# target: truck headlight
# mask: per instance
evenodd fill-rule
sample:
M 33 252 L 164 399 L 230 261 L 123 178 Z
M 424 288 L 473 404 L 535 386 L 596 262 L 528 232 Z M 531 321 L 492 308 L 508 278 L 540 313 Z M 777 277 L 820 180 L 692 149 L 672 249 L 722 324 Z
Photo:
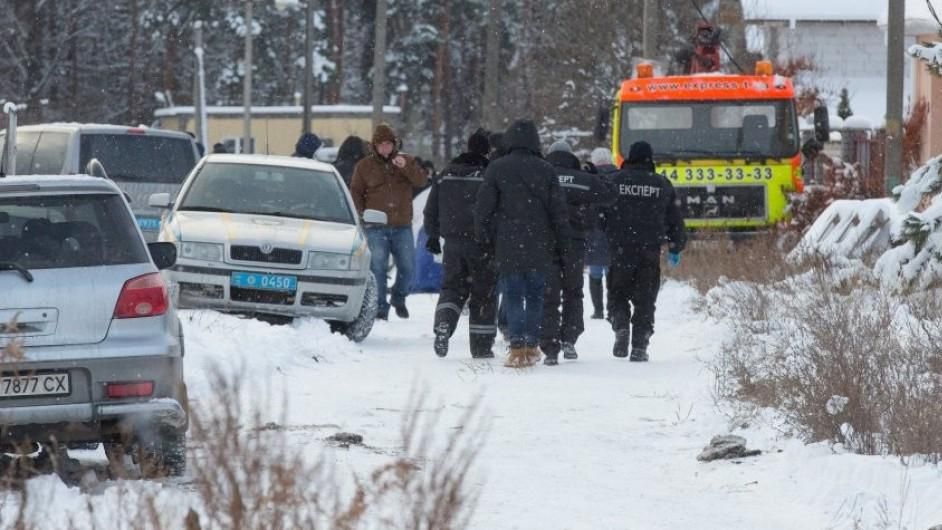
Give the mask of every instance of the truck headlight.
M 316 270 L 349 270 L 350 266 L 351 258 L 350 254 L 344 254 L 321 252 L 310 252 L 309 259 L 308 268 Z
M 219 244 L 201 243 L 183 242 L 179 244 L 181 257 L 204 261 L 222 261 L 223 253 L 223 245 Z

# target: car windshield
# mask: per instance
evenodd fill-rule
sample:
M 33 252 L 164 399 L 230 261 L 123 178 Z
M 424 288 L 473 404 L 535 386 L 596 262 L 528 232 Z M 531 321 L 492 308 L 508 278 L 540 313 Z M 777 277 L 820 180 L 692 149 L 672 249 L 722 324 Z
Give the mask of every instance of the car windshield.
M 34 175 L 61 174 L 65 165 L 69 134 L 64 132 L 18 131 L 16 138 L 16 175 Z M 5 148 L 2 153 L 4 170 L 8 167 Z M 5 136 L 1 143 L 5 146 Z
M 27 270 L 146 263 L 149 257 L 122 198 L 114 194 L 82 194 L 27 197 L 0 197 L 0 263 L 13 264 Z
M 798 153 L 800 137 L 792 101 L 779 101 L 715 102 L 687 102 L 629 103 L 622 106 L 621 137 L 622 156 L 626 158 L 631 144 L 642 139 L 651 144 L 658 159 L 691 159 L 708 157 L 749 156 L 779 158 L 791 157 Z
M 83 133 L 80 142 L 80 169 L 83 171 L 89 161 L 94 157 L 100 161 L 109 177 L 118 182 L 138 182 L 172 184 L 181 184 L 196 163 L 192 140 L 187 139 L 143 134 L 95 134 Z
M 248 164 L 215 163 L 209 162 L 202 167 L 182 199 L 179 210 L 215 211 L 288 217 L 354 224 L 354 217 L 339 179 L 332 173 L 301 168 Z

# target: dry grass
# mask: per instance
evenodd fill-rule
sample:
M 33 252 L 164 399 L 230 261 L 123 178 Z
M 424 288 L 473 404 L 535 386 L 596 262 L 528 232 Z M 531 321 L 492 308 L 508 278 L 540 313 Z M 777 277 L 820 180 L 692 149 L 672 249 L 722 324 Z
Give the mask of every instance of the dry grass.
M 467 408 L 456 427 L 449 428 L 440 414 L 441 408 L 426 412 L 424 394 L 414 394 L 400 423 L 401 445 L 391 458 L 362 477 L 335 469 L 335 458 L 325 439 L 304 438 L 288 429 L 272 428 L 273 423 L 263 421 L 264 405 L 247 405 L 243 374 L 214 370 L 211 376 L 211 393 L 191 412 L 188 479 L 176 497 L 183 505 L 167 507 L 166 491 L 161 498 L 161 488 L 149 488 L 153 483 L 138 481 L 107 482 L 102 488 L 119 490 L 117 496 L 129 500 L 109 509 L 112 515 L 97 513 L 90 496 L 86 510 L 73 514 L 69 528 L 120 528 L 156 530 L 167 528 L 261 530 L 305 528 L 357 529 L 362 528 L 459 529 L 468 527 L 477 502 L 476 488 L 468 482 L 486 430 L 476 404 Z M 45 528 L 29 505 L 46 500 L 32 498 L 21 477 L 17 477 L 14 486 L 0 493 L 16 505 L 16 521 L 0 521 L 0 526 L 24 530 Z M 352 446 L 349 451 L 376 451 L 366 446 Z M 322 446 L 311 451 L 311 443 Z
M 861 454 L 924 455 L 937 462 L 942 454 L 942 355 L 937 344 L 942 344 L 942 306 L 938 293 L 924 293 L 903 298 L 883 291 L 863 279 L 844 276 L 823 266 L 801 275 L 773 284 L 740 283 L 713 292 L 707 303 L 708 309 L 733 327 L 733 333 L 714 362 L 717 396 L 780 409 L 787 425 L 810 441 L 834 440 Z

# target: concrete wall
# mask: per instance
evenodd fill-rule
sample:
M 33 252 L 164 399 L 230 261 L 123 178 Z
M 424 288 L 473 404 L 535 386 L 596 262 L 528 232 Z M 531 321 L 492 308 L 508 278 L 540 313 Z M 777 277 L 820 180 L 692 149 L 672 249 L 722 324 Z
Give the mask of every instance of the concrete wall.
M 291 155 L 294 151 L 294 146 L 301 133 L 302 117 L 289 115 L 257 115 L 252 119 L 252 133 L 255 140 L 255 152 L 277 155 Z M 347 116 L 315 117 L 312 121 L 312 131 L 328 144 L 338 147 L 347 136 L 356 135 L 368 141 L 372 134 L 371 116 L 367 114 L 354 114 Z M 242 138 L 243 127 L 241 116 L 235 115 L 209 115 L 207 129 L 208 143 L 207 150 L 211 150 L 213 144 L 229 139 Z M 195 131 L 195 126 L 191 114 L 157 118 L 157 125 L 161 128 L 184 131 Z M 388 115 L 387 120 L 394 124 L 398 117 L 394 115 Z

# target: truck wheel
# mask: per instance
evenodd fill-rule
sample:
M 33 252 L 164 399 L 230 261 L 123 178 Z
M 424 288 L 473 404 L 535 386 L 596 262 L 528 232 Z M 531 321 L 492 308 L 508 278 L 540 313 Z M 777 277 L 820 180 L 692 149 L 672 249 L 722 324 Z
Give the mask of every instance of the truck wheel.
M 356 343 L 361 342 L 366 339 L 372 329 L 378 309 L 377 304 L 377 287 L 375 279 L 372 274 L 368 274 L 365 292 L 360 312 L 355 320 L 348 322 L 331 322 L 331 331 L 344 334 L 350 340 Z

